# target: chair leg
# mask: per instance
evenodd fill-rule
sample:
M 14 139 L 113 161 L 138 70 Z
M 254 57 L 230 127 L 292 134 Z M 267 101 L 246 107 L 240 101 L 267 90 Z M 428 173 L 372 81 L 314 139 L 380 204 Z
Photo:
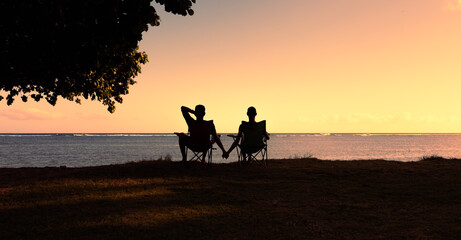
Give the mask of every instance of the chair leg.
M 187 147 L 185 148 L 184 157 L 182 161 L 184 162 L 187 162 L 187 156 L 188 148 Z
M 212 162 L 212 150 L 211 148 L 203 152 L 197 152 L 190 150 L 192 152 L 193 156 L 185 162 L 190 162 L 197 161 L 202 163 L 206 163 L 211 164 Z M 187 152 L 189 151 L 186 151 L 186 155 L 187 157 Z M 188 150 L 187 148 L 186 150 Z
M 267 168 L 267 158 L 268 160 L 267 155 L 267 148 L 264 148 L 263 153 L 262 151 L 263 162 L 265 167 Z
M 196 152 L 191 150 L 192 154 L 193 152 L 193 157 L 192 155 L 191 159 L 187 160 L 190 162 L 195 161 L 202 161 L 203 155 L 204 154 L 200 152 Z
M 201 156 L 200 161 L 203 163 L 205 163 L 206 157 L 207 155 L 207 151 L 205 151 L 201 153 Z
M 243 156 L 243 152 L 240 150 L 238 149 L 241 147 L 237 147 L 236 149 L 237 151 L 238 163 L 240 167 L 242 166 Z
M 210 167 L 212 164 L 212 154 L 213 148 L 211 148 L 207 151 L 209 151 L 208 156 L 208 163 Z
M 261 150 L 255 153 L 248 154 L 248 162 L 255 162 L 258 164 L 267 168 L 267 150 L 265 149 L 261 149 Z M 259 161 L 258 157 L 262 157 L 261 158 Z

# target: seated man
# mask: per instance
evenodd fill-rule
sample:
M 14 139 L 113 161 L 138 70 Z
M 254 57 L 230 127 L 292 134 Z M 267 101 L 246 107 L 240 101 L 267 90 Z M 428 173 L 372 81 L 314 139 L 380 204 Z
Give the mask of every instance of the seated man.
M 204 154 L 202 161 L 206 160 L 205 159 L 206 153 L 208 149 L 212 147 L 212 143 L 209 136 L 211 136 L 218 145 L 224 154 L 225 152 L 224 148 L 220 139 L 216 132 L 216 130 L 213 121 L 207 121 L 203 120 L 205 113 L 205 107 L 202 105 L 198 105 L 195 107 L 195 111 L 187 107 L 183 106 L 181 108 L 182 114 L 185 119 L 188 126 L 189 132 L 189 136 L 183 133 L 176 133 L 179 137 L 179 144 L 182 156 L 182 161 L 185 162 L 187 161 L 186 156 L 186 146 L 195 152 L 203 152 Z M 194 120 L 190 115 L 190 113 L 194 114 L 197 120 Z
M 242 138 L 242 141 L 240 147 L 243 155 L 245 161 L 247 154 L 256 152 L 263 148 L 265 144 L 264 142 L 264 138 L 269 140 L 269 134 L 266 132 L 265 121 L 260 122 L 256 122 L 255 119 L 256 115 L 257 115 L 255 107 L 249 107 L 247 111 L 247 115 L 249 119 L 248 123 L 243 121 L 239 128 L 239 132 L 232 145 L 229 149 L 223 156 L 227 158 L 232 151 L 239 143 Z

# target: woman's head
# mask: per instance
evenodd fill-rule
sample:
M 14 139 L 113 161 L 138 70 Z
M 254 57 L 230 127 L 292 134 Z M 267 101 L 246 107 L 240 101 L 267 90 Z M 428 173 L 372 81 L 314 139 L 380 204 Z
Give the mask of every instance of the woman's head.
M 250 117 L 255 117 L 257 114 L 256 109 L 252 106 L 250 107 L 249 107 L 247 111 L 247 115 Z

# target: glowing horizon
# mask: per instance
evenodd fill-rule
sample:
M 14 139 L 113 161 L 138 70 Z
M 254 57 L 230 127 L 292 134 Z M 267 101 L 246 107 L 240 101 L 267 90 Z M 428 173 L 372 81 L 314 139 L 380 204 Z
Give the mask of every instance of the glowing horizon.
M 461 133 L 461 111 L 457 106 L 461 101 L 461 88 L 459 60 L 461 51 L 461 0 L 390 1 L 338 0 L 315 2 L 298 0 L 280 1 L 273 0 L 244 2 L 219 0 L 211 2 L 198 1 L 194 8 L 196 14 L 190 18 L 163 13 L 158 6 L 162 19 L 161 25 L 146 32 L 139 47 L 149 55 L 149 63 L 143 66 L 141 74 L 135 79 L 138 83 L 130 88 L 130 94 L 125 96 L 123 104 L 118 104 L 115 114 L 109 114 L 100 102 L 83 101 L 81 106 L 60 98 L 54 107 L 43 101 L 39 103 L 16 100 L 12 106 L 6 106 L 5 100 L 0 103 L 0 133 L 162 133 L 185 131 L 187 127 L 181 115 L 180 106 L 206 105 L 207 111 L 206 119 L 213 119 L 219 132 L 236 132 L 240 122 L 246 119 L 246 108 L 256 106 L 259 120 L 267 119 L 269 132 L 294 133 Z

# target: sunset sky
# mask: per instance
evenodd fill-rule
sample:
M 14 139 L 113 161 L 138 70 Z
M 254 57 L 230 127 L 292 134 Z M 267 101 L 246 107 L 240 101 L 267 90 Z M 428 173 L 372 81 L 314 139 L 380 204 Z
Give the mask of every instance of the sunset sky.
M 162 18 L 161 25 L 144 33 L 140 48 L 148 54 L 149 62 L 143 68 L 122 104 L 118 104 L 115 114 L 110 114 L 100 102 L 82 101 L 82 106 L 60 98 L 55 108 L 44 101 L 37 103 L 30 101 L 24 104 L 18 98 L 12 106 L 7 106 L 5 101 L 0 102 L 0 133 L 40 133 L 95 132 L 166 133 L 188 130 L 180 112 L 180 106 L 185 105 L 192 108 L 197 104 L 204 104 L 207 110 L 206 119 L 213 119 L 219 132 L 236 132 L 241 121 L 246 119 L 246 108 L 254 105 L 258 111 L 257 119 L 267 119 L 269 132 L 333 132 L 416 133 L 461 132 L 461 0 L 241 0 L 196 0 L 193 16 L 184 17 L 165 13 L 161 6 L 154 5 Z

